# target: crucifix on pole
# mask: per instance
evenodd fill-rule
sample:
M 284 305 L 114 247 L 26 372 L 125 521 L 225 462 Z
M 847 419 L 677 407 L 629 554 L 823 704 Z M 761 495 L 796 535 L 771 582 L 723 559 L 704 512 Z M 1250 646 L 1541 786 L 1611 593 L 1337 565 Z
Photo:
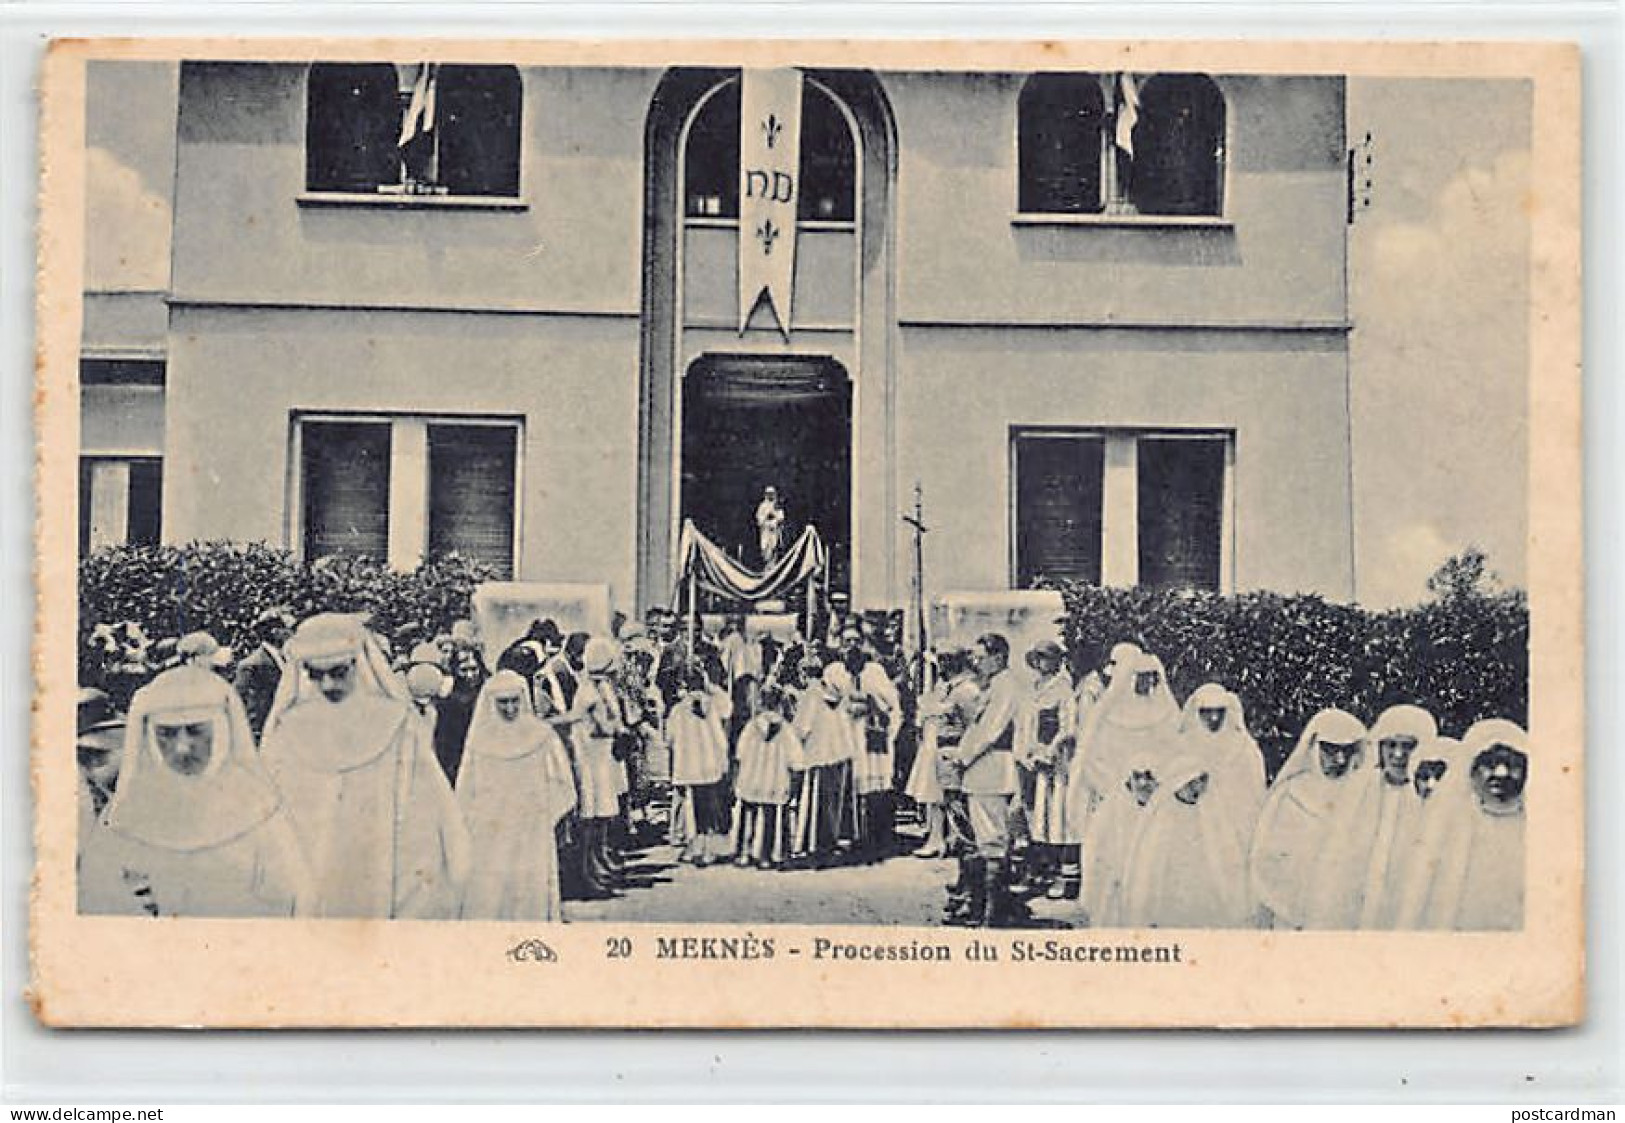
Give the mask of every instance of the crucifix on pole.
M 923 574 L 923 536 L 930 531 L 923 521 L 923 491 L 920 482 L 916 480 L 914 491 L 914 504 L 912 512 L 903 514 L 902 520 L 912 528 L 914 543 L 914 565 L 913 579 L 917 653 L 915 690 L 922 693 L 925 688 L 926 621 Z

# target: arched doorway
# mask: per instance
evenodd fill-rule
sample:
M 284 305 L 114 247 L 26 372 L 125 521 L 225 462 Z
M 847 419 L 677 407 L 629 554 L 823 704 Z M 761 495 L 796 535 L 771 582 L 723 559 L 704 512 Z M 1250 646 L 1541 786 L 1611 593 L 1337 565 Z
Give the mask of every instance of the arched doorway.
M 768 482 L 787 494 L 791 534 L 813 521 L 832 553 L 831 587 L 855 595 L 864 585 L 889 590 L 893 572 L 895 500 L 891 379 L 894 317 L 891 312 L 889 215 L 894 153 L 890 115 L 876 78 L 863 72 L 804 71 L 800 202 L 793 324 L 785 337 L 763 307 L 742 332 L 737 327 L 739 71 L 683 68 L 666 72 L 651 102 L 646 138 L 645 255 L 640 396 L 639 593 L 641 605 L 663 602 L 671 594 L 677 533 L 684 517 L 750 565 L 760 562 L 752 545 L 755 506 Z

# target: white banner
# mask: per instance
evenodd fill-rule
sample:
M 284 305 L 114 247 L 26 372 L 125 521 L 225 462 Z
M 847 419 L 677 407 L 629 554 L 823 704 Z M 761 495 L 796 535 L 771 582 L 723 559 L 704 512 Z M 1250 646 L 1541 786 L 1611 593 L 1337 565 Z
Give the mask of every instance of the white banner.
M 786 68 L 765 70 L 745 69 L 741 79 L 741 100 L 739 274 L 739 330 L 742 335 L 764 291 L 781 333 L 788 339 L 791 325 L 799 182 L 802 76 L 800 70 Z

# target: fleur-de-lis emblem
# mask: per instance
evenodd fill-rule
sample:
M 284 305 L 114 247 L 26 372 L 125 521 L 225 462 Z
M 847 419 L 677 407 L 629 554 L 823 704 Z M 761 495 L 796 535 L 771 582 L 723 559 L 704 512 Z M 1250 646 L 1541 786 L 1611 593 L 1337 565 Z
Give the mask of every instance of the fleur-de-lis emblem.
M 766 219 L 756 228 L 755 235 L 762 243 L 764 254 L 771 254 L 774 241 L 779 237 L 781 232 L 771 219 Z
M 782 130 L 783 126 L 774 113 L 770 113 L 761 123 L 761 127 L 764 134 L 765 143 L 769 149 L 773 149 Z

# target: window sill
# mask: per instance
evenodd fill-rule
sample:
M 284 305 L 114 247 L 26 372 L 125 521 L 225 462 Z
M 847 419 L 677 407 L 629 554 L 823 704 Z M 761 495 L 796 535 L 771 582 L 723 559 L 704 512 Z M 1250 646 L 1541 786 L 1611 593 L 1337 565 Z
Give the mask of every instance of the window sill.
M 1222 216 L 1150 215 L 1129 214 L 1051 213 L 1019 212 L 1011 217 L 1012 226 L 1068 226 L 1126 228 L 1186 228 L 1224 230 L 1233 229 L 1235 223 Z
M 398 209 L 519 211 L 528 210 L 528 203 L 524 198 L 493 196 L 420 195 L 347 192 L 319 192 L 305 191 L 296 196 L 296 203 L 302 207 L 377 207 Z

